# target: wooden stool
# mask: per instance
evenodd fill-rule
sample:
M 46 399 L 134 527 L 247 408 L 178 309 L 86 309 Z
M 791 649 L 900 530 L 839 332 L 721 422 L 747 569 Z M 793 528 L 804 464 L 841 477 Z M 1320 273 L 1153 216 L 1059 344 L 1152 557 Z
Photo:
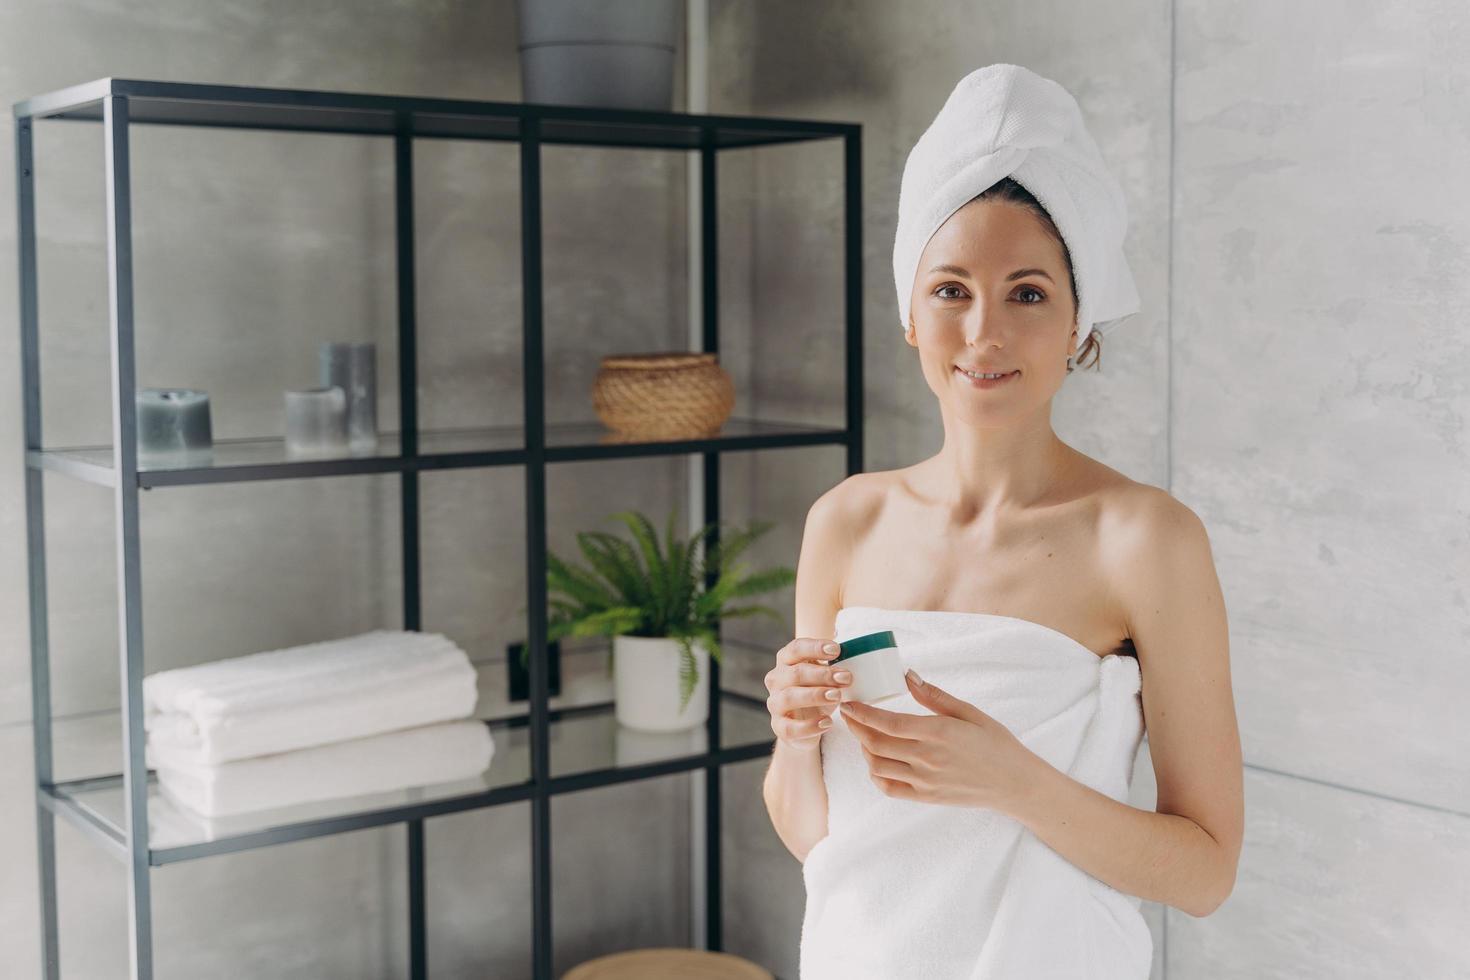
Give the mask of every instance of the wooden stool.
M 775 980 L 772 973 L 741 957 L 729 953 L 681 948 L 653 948 L 627 951 L 606 955 L 581 963 L 562 976 L 562 980 Z

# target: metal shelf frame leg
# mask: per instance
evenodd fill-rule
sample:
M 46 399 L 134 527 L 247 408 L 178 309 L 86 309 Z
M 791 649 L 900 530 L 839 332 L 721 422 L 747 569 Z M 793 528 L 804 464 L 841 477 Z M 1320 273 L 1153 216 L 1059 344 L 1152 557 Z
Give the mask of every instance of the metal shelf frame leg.
M 394 140 L 395 241 L 397 276 L 397 311 L 400 406 L 400 451 L 406 458 L 418 454 L 416 329 L 416 277 L 412 119 L 400 112 Z M 403 629 L 414 631 L 421 630 L 420 521 L 418 469 L 406 468 L 401 475 L 401 517 L 403 588 Z M 425 867 L 425 821 L 421 818 L 406 822 L 410 977 L 414 980 L 426 980 L 428 973 Z
M 127 97 L 107 96 L 103 101 L 109 303 L 113 401 L 112 426 L 115 485 L 114 489 L 118 578 L 122 592 L 119 608 L 119 641 L 124 759 L 125 828 L 129 870 L 128 891 L 131 976 L 134 980 L 151 980 L 153 973 L 151 921 L 150 857 L 148 834 L 148 774 L 145 759 L 142 689 L 144 647 L 143 640 L 136 430 L 134 326 L 130 188 L 129 113 Z
M 700 216 L 702 347 L 705 353 L 719 352 L 718 237 L 717 165 L 719 157 L 711 131 L 705 131 L 700 150 Z M 723 952 L 721 779 L 722 765 L 712 761 L 705 769 L 703 788 L 705 795 L 704 810 L 705 949 Z M 704 521 L 718 523 L 721 516 L 721 458 L 719 452 L 705 452 L 703 456 L 703 499 Z M 706 744 L 711 753 L 721 748 L 721 684 L 719 663 L 711 656 L 708 666 L 710 674 Z M 711 588 L 719 577 L 712 568 L 704 585 Z M 715 530 L 706 543 L 706 547 L 719 544 L 719 533 Z M 718 622 L 715 628 L 717 637 L 723 633 Z
M 533 792 L 531 796 L 532 896 L 533 921 L 532 976 L 538 980 L 552 980 L 552 929 L 549 725 L 547 708 L 549 683 L 546 654 L 548 629 L 546 567 L 547 542 L 546 473 L 542 281 L 541 134 L 540 118 L 530 115 L 522 120 L 520 152 L 523 318 L 523 406 L 526 448 L 525 478 L 527 590 L 528 701 Z
M 54 781 L 53 764 L 44 521 L 44 475 L 39 469 L 25 466 L 25 490 L 31 655 L 32 707 L 41 935 L 41 980 L 56 980 L 60 977 L 54 812 L 42 800 Z M 42 448 L 41 430 L 33 130 L 31 119 L 18 119 L 15 128 L 21 345 L 24 429 L 24 453 Z

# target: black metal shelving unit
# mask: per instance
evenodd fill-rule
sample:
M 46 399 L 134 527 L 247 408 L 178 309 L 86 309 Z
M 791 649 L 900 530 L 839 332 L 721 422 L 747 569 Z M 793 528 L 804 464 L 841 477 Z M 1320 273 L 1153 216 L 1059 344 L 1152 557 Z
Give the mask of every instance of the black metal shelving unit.
M 704 520 L 720 519 L 720 457 L 724 452 L 820 445 L 845 445 L 848 473 L 862 470 L 861 126 L 846 123 L 195 84 L 106 78 L 35 97 L 15 105 L 21 341 L 36 790 L 44 978 L 59 977 L 54 818 L 68 819 L 127 866 L 131 977 L 153 976 L 150 869 L 165 864 L 388 824 L 407 826 L 410 975 L 428 977 L 424 888 L 424 821 L 434 816 L 523 800 L 532 802 L 534 977 L 552 977 L 550 800 L 557 794 L 701 769 L 706 771 L 707 947 L 722 949 L 720 766 L 769 754 L 773 746 L 764 700 L 721 688 L 718 662 L 712 659 L 705 751 L 690 753 L 685 742 L 661 760 L 553 772 L 549 733 L 596 748 L 610 732 L 611 704 L 549 709 L 546 661 L 546 467 L 560 461 L 697 453 L 703 457 Z M 527 716 L 491 721 L 498 747 L 491 768 L 478 780 L 295 808 L 260 818 L 244 818 L 207 838 L 150 841 L 149 807 L 159 799 L 145 763 L 142 712 L 143 649 L 139 491 L 167 486 L 392 472 L 401 474 L 404 629 L 420 629 L 418 474 L 422 470 L 520 465 L 525 472 L 530 697 Z M 142 124 L 350 134 L 394 141 L 400 406 L 399 431 L 383 435 L 376 455 L 337 459 L 289 460 L 281 438 L 216 442 L 214 464 L 202 468 L 138 469 L 135 444 L 135 374 L 129 142 L 131 127 Z M 842 429 L 735 417 L 710 438 L 608 443 L 599 425 L 546 425 L 543 393 L 540 147 L 547 144 L 699 151 L 701 163 L 702 350 L 719 351 L 716 202 L 718 151 L 811 140 L 841 140 L 844 153 L 845 425 Z M 524 403 L 524 426 L 419 432 L 417 414 L 413 165 L 415 140 L 493 140 L 520 144 Z M 34 128 L 42 119 L 99 122 L 103 125 L 112 382 L 112 444 L 104 447 L 45 447 L 42 442 L 38 328 Z M 54 782 L 42 475 L 48 471 L 113 489 L 119 602 L 122 772 L 102 777 Z

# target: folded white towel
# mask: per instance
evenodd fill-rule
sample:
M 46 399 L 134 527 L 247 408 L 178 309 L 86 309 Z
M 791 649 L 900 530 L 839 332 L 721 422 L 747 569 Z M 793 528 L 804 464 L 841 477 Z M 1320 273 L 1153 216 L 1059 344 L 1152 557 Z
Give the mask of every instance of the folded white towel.
M 931 980 L 1007 980 L 1066 977 L 1070 980 L 1146 980 L 1151 968 L 1152 940 L 1137 897 L 1118 891 L 1064 859 L 1015 819 L 988 808 L 962 807 L 888 797 L 873 783 L 861 745 L 839 711 L 819 746 L 828 801 L 828 834 L 810 850 L 802 867 L 807 896 L 800 946 L 800 980 L 888 980 L 901 976 Z M 902 659 L 926 680 L 990 714 L 1051 765 L 1112 798 L 1125 802 L 1143 729 L 1139 666 L 1132 656 L 1099 656 L 1068 635 L 1032 621 L 997 615 L 925 610 L 892 610 L 858 606 L 838 611 L 836 639 L 891 628 Z M 879 705 L 888 711 L 930 715 L 907 691 Z
M 264 755 L 471 716 L 477 701 L 476 673 L 465 652 L 439 633 L 375 630 L 364 634 L 156 672 L 143 678 L 147 764 L 155 768 L 207 764 Z
M 218 817 L 472 778 L 487 769 L 495 751 L 488 726 L 481 720 L 469 719 L 440 723 L 270 755 L 210 765 L 158 769 L 158 783 L 166 798 L 189 813 L 204 817 Z

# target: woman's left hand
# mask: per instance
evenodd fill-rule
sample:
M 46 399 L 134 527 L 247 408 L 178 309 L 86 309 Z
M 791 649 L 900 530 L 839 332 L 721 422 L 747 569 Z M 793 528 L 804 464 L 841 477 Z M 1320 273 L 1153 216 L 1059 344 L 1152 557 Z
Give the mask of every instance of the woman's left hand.
M 1004 725 L 975 706 L 923 681 L 911 670 L 907 675 L 910 692 L 917 702 L 935 712 L 934 716 L 894 712 L 861 702 L 844 702 L 840 705 L 845 721 L 863 749 L 874 783 L 889 797 L 959 806 L 982 807 L 1006 813 L 1014 810 L 1034 777 L 1040 757 L 1025 746 Z

